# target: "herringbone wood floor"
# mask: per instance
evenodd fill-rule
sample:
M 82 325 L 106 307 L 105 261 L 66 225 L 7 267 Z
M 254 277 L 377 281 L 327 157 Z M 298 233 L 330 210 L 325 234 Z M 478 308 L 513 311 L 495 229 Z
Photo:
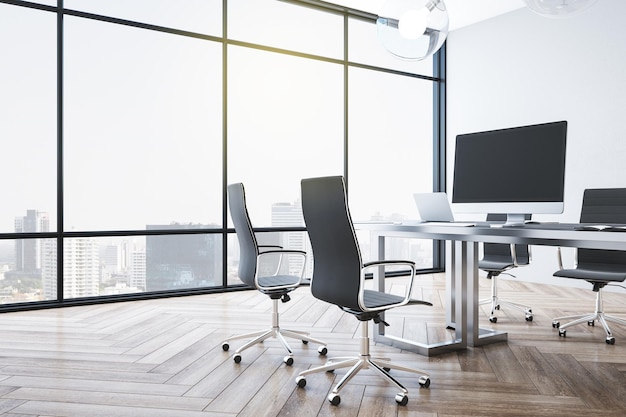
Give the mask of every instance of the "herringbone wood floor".
M 626 329 L 614 328 L 616 345 L 605 345 L 602 328 L 580 325 L 568 330 L 567 338 L 560 338 L 550 324 L 553 316 L 590 310 L 594 304 L 592 291 L 509 281 L 501 281 L 501 297 L 531 304 L 536 318 L 529 324 L 520 312 L 500 310 L 498 324 L 491 325 L 483 314 L 482 326 L 494 326 L 509 332 L 509 341 L 430 358 L 382 345 L 373 346 L 372 353 L 430 372 L 432 383 L 429 389 L 420 388 L 414 376 L 400 372 L 393 374 L 409 388 L 409 405 L 400 407 L 393 399 L 397 391 L 368 370 L 353 379 L 341 393 L 342 403 L 335 408 L 325 399 L 335 379 L 346 370 L 310 375 L 305 389 L 296 388 L 295 377 L 299 371 L 325 362 L 314 345 L 290 340 L 296 362 L 290 368 L 281 362 L 285 352 L 275 338 L 244 352 L 241 364 L 234 364 L 231 353 L 222 351 L 221 342 L 225 336 L 269 327 L 271 304 L 266 297 L 254 291 L 0 314 L 0 412 L 2 416 L 132 417 L 289 416 L 399 416 L 403 417 L 446 416 L 621 416 L 626 415 Z M 281 305 L 281 327 L 310 331 L 313 336 L 328 341 L 329 356 L 350 356 L 358 350 L 357 320 L 313 298 L 306 286 L 294 291 L 291 302 Z M 434 302 L 435 307 L 409 306 L 388 314 L 389 332 L 432 342 L 452 337 L 443 324 L 444 279 L 442 275 L 419 276 L 420 285 L 413 296 Z M 606 310 L 626 313 L 626 295 L 606 293 Z M 489 281 L 481 278 L 481 293 L 487 296 Z M 393 285 L 402 286 L 404 281 L 397 278 Z

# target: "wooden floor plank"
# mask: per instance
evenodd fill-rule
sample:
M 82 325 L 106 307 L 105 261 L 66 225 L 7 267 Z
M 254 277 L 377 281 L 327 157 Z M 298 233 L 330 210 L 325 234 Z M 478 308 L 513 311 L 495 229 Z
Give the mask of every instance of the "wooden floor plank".
M 409 404 L 401 407 L 393 401 L 398 389 L 369 369 L 357 374 L 340 392 L 341 404 L 336 407 L 329 404 L 327 395 L 346 369 L 308 375 L 306 388 L 297 387 L 295 379 L 299 371 L 324 364 L 328 358 L 319 355 L 316 346 L 288 338 L 293 354 L 294 366 L 284 365 L 285 348 L 275 338 L 243 351 L 241 364 L 233 362 L 233 351 L 247 340 L 233 340 L 229 351 L 222 350 L 222 342 L 227 336 L 270 328 L 272 303 L 265 295 L 250 291 L 0 314 L 0 416 L 5 417 L 144 417 L 215 417 L 280 416 L 343 417 L 443 417 L 447 416 L 552 417 L 622 416 L 626 414 L 626 329 L 613 324 L 616 345 L 606 345 L 601 326 L 574 325 L 563 339 L 551 325 L 554 316 L 579 313 L 593 309 L 594 295 L 590 289 L 566 288 L 503 279 L 498 283 L 501 298 L 533 306 L 534 321 L 526 322 L 522 313 L 501 308 L 496 324 L 488 322 L 488 306 L 480 306 L 479 325 L 509 332 L 509 341 L 428 357 L 379 343 L 372 343 L 371 354 L 427 372 L 431 378 L 431 388 L 422 388 L 413 374 L 391 370 L 393 376 L 408 389 Z M 361 333 L 356 318 L 312 297 L 309 286 L 294 291 L 290 303 L 280 303 L 281 327 L 305 331 L 327 343 L 329 357 L 357 355 Z M 388 333 L 423 341 L 451 340 L 455 333 L 445 328 L 445 279 L 441 273 L 421 276 L 412 296 L 433 302 L 433 307 L 409 306 L 387 312 Z M 626 318 L 626 293 L 606 293 L 606 310 Z M 399 293 L 405 290 L 405 277 L 390 280 L 392 291 Z M 489 295 L 489 280 L 480 279 L 481 298 Z

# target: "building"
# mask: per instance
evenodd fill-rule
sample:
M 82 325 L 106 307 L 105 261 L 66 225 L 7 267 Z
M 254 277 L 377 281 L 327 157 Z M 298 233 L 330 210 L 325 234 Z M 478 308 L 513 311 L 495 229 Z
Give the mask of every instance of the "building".
M 42 245 L 40 239 L 19 239 L 15 241 L 15 271 L 30 273 L 38 273 L 41 268 Z M 15 217 L 15 233 L 30 233 L 49 232 L 49 220 L 48 213 L 32 209 L 28 209 L 25 216 Z
M 146 236 L 145 269 L 145 285 L 146 291 L 157 291 L 216 286 L 221 284 L 221 258 L 222 248 L 220 235 L 214 234 L 200 234 L 151 236 Z M 165 225 L 146 225 L 147 230 L 188 229 L 205 228 L 209 226 L 194 224 L 175 224 Z M 137 257 L 135 261 L 140 262 L 142 257 Z
M 278 203 L 272 204 L 271 213 L 271 223 L 272 227 L 282 228 L 291 227 L 305 227 L 301 204 L 299 200 L 292 203 Z M 279 243 L 278 244 L 287 249 L 300 250 L 310 253 L 310 246 L 306 232 L 299 232 L 288 232 L 280 233 Z M 289 257 L 287 268 L 289 274 L 299 274 L 302 270 L 305 260 L 299 256 Z M 305 276 L 311 276 L 312 270 L 312 262 L 308 262 L 307 269 Z
M 99 295 L 100 281 L 100 261 L 99 250 L 96 239 L 90 238 L 65 239 L 63 250 L 64 287 L 63 295 L 65 299 L 95 296 Z M 55 240 L 43 239 L 42 275 L 44 300 L 53 300 L 57 298 L 57 248 Z

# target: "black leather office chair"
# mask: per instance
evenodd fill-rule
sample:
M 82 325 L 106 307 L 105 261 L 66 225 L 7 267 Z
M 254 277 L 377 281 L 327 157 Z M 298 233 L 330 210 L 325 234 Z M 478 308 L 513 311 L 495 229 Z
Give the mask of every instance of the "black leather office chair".
M 479 261 L 478 268 L 488 273 L 486 278 L 491 279 L 491 297 L 486 299 L 480 300 L 480 304 L 490 304 L 491 306 L 489 321 L 493 323 L 497 322 L 495 311 L 500 310 L 501 306 L 507 306 L 525 313 L 525 321 L 533 321 L 532 309 L 528 306 L 501 299 L 498 295 L 497 286 L 498 277 L 502 274 L 513 275 L 507 271 L 520 266 L 526 266 L 530 264 L 531 260 L 531 250 L 529 245 L 515 244 L 483 243 L 483 256 Z M 487 222 L 502 222 L 506 221 L 506 214 L 487 214 Z M 526 214 L 524 220 L 530 220 L 532 215 Z
M 602 290 L 605 286 L 626 281 L 626 251 L 591 249 L 577 248 L 577 266 L 573 269 L 563 269 L 561 253 L 559 247 L 559 270 L 552 275 L 559 277 L 585 280 L 593 285 L 592 289 L 596 294 L 595 310 L 593 313 L 560 317 L 555 318 L 552 323 L 553 327 L 559 329 L 559 336 L 566 337 L 566 328 L 581 323 L 586 323 L 591 326 L 595 325 L 596 320 L 601 323 L 606 333 L 606 344 L 614 344 L 615 340 L 606 321 L 610 321 L 626 326 L 626 320 L 605 314 L 603 308 Z M 599 224 L 626 224 L 626 188 L 612 188 L 608 189 L 586 189 L 584 193 L 581 214 L 580 223 Z M 559 324 L 563 320 L 573 320 L 565 324 Z M 606 231 L 602 233 L 622 233 Z
M 311 241 L 314 266 L 311 288 L 313 296 L 329 303 L 334 304 L 360 321 L 361 333 L 360 351 L 358 356 L 346 358 L 330 358 L 325 365 L 301 372 L 295 381 L 300 388 L 306 385 L 305 376 L 313 373 L 351 367 L 335 386 L 327 399 L 334 405 L 338 405 L 340 401 L 339 391 L 361 370 L 370 368 L 396 386 L 402 391 L 394 397 L 397 403 L 404 405 L 408 402 L 408 391 L 388 372 L 392 369 L 421 374 L 418 380 L 421 387 L 429 387 L 431 378 L 422 371 L 395 364 L 386 360 L 373 359 L 370 355 L 370 341 L 368 333 L 369 322 L 381 323 L 380 312 L 411 303 L 429 305 L 433 305 L 427 302 L 410 299 L 415 272 L 414 263 L 410 261 L 390 260 L 380 261 L 363 264 L 358 244 L 349 211 L 343 176 L 302 179 L 302 207 L 307 230 Z M 411 271 L 410 281 L 405 296 L 394 295 L 365 288 L 365 271 L 369 268 L 373 268 L 386 265 L 404 266 Z
M 305 344 L 312 342 L 320 345 L 318 351 L 322 356 L 327 354 L 326 342 L 309 337 L 309 333 L 279 328 L 279 321 L 278 301 L 286 302 L 290 300 L 288 293 L 296 289 L 301 284 L 305 262 L 299 276 L 280 274 L 280 263 L 285 255 L 291 255 L 302 256 L 306 261 L 306 252 L 298 250 L 291 250 L 283 249 L 279 246 L 259 246 L 247 211 L 244 187 L 240 182 L 228 186 L 229 207 L 240 248 L 240 258 L 238 272 L 239 278 L 246 284 L 269 296 L 273 303 L 272 324 L 270 329 L 231 337 L 223 341 L 222 347 L 224 351 L 228 351 L 230 347 L 229 342 L 236 339 L 247 338 L 253 338 L 234 352 L 233 358 L 236 363 L 241 362 L 241 352 L 250 347 L 271 337 L 277 338 L 288 352 L 288 356 L 284 357 L 284 362 L 289 366 L 293 364 L 293 353 L 284 336 L 301 340 Z M 280 257 L 276 271 L 269 275 L 260 275 L 261 259 L 265 257 Z

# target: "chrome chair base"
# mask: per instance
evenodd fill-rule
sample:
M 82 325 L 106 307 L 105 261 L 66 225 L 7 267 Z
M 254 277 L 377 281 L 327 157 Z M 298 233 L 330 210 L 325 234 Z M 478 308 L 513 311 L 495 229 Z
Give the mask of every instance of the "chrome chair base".
M 233 355 L 233 359 L 236 363 L 240 363 L 242 358 L 240 353 L 252 346 L 265 340 L 271 338 L 275 338 L 279 340 L 288 353 L 283 360 L 290 367 L 293 363 L 293 352 L 286 340 L 285 337 L 301 340 L 305 344 L 311 343 L 319 344 L 318 353 L 324 357 L 327 353 L 327 348 L 325 342 L 315 338 L 310 337 L 308 332 L 285 329 L 280 328 L 279 324 L 278 303 L 279 299 L 273 299 L 272 327 L 270 329 L 233 336 L 224 340 L 222 344 L 223 351 L 227 351 L 231 348 L 229 342 L 239 339 L 252 338 L 252 339 L 237 349 Z
M 408 401 L 408 392 L 404 386 L 388 372 L 393 369 L 417 374 L 421 374 L 418 381 L 421 387 L 426 388 L 430 386 L 430 377 L 423 371 L 393 363 L 387 359 L 381 358 L 372 358 L 369 353 L 370 341 L 368 333 L 368 321 L 361 321 L 361 326 L 362 332 L 359 356 L 351 357 L 341 357 L 329 358 L 325 365 L 306 370 L 301 372 L 296 379 L 296 384 L 301 388 L 306 387 L 306 375 L 322 372 L 331 372 L 337 369 L 351 367 L 348 371 L 339 381 L 332 390 L 328 397 L 329 402 L 333 405 L 338 405 L 340 401 L 339 391 L 356 375 L 362 370 L 369 369 L 373 369 L 379 375 L 396 386 L 401 391 L 395 397 L 396 402 L 401 405 L 406 405 Z
M 615 343 L 615 339 L 612 334 L 607 322 L 613 322 L 621 325 L 626 326 L 626 320 L 614 316 L 606 315 L 603 311 L 602 289 L 597 290 L 596 303 L 596 307 L 594 312 L 589 314 L 575 315 L 565 316 L 554 318 L 552 322 L 552 327 L 559 329 L 559 336 L 564 337 L 566 336 L 566 328 L 577 324 L 586 323 L 590 326 L 595 326 L 595 321 L 598 321 L 602 326 L 606 334 L 606 343 L 612 345 Z M 573 320 L 562 325 L 560 323 L 561 320 Z
M 491 297 L 486 299 L 479 300 L 479 305 L 487 304 L 491 304 L 491 308 L 490 313 L 489 320 L 492 324 L 497 322 L 497 318 L 495 315 L 495 310 L 500 310 L 502 306 L 507 306 L 522 312 L 525 314 L 525 320 L 529 322 L 533 320 L 533 316 L 531 307 L 517 303 L 505 300 L 500 299 L 497 293 L 497 275 L 493 275 L 490 279 L 492 280 L 491 285 Z

